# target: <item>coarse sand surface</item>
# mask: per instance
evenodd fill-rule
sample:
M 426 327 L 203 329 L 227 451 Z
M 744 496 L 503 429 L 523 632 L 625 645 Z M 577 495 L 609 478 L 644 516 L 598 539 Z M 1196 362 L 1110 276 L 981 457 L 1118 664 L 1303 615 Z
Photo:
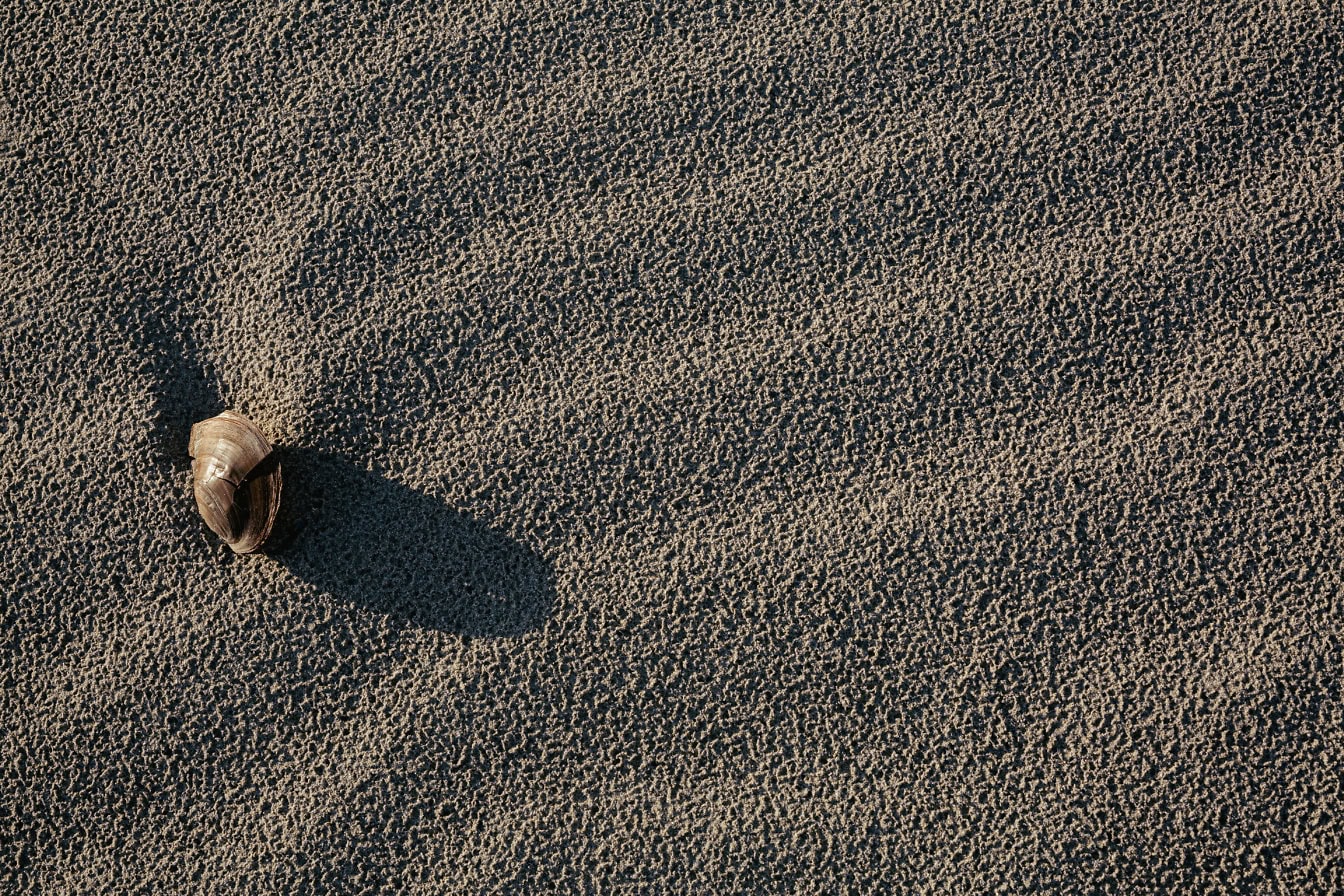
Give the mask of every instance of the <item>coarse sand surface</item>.
M 1344 889 L 1344 647 L 1344 9 L 1337 3 L 711 3 L 7 2 L 0 16 L 0 892 L 20 894 L 601 893 L 1336 893 Z M 186 447 L 191 424 L 228 407 L 249 415 L 280 448 L 286 486 L 278 529 L 264 554 L 235 557 L 195 513 Z

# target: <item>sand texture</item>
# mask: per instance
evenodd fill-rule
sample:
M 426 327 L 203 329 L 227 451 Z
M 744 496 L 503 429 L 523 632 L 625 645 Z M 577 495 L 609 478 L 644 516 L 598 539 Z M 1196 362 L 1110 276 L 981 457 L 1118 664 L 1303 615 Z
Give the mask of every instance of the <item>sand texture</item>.
M 1326 893 L 1344 890 L 1344 560 L 1344 9 L 1338 3 L 1182 4 L 584 3 L 75 3 L 0 2 L 0 681 L 0 891 L 7 894 L 628 893 Z M 228 407 L 247 414 L 283 452 L 284 502 L 268 554 L 235 557 L 195 513 L 186 443 L 191 425 Z

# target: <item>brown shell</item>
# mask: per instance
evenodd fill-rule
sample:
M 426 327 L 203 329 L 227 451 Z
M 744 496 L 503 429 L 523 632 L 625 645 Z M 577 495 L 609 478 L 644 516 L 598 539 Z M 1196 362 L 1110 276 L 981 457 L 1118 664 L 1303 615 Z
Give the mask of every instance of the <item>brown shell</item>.
M 250 553 L 260 548 L 270 534 L 279 506 L 282 480 L 278 458 L 259 429 L 243 416 L 230 410 L 195 424 L 190 432 L 189 453 L 193 459 L 192 467 L 195 499 L 199 510 L 207 525 L 237 553 Z

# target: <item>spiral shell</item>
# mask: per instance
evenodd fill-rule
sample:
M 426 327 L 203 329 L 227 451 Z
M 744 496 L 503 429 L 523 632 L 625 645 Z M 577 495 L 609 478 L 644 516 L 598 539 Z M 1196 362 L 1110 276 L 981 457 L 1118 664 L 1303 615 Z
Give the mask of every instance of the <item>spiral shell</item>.
M 282 480 L 278 458 L 261 432 L 251 421 L 233 411 L 225 411 L 218 416 L 196 423 L 190 431 L 189 453 L 193 459 L 192 467 L 195 499 L 199 510 L 207 525 L 237 553 L 250 553 L 260 548 L 270 534 L 279 506 Z

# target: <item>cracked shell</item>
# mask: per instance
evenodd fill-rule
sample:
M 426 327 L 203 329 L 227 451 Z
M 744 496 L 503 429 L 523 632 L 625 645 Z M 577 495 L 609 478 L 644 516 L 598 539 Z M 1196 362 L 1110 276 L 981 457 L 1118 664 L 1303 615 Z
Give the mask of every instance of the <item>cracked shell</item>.
M 250 553 L 259 549 L 271 532 L 279 506 L 282 480 L 279 461 L 271 446 L 256 425 L 238 413 L 226 411 L 217 416 L 197 423 L 191 429 L 188 451 L 192 458 L 193 488 L 198 509 L 207 525 L 237 553 Z

